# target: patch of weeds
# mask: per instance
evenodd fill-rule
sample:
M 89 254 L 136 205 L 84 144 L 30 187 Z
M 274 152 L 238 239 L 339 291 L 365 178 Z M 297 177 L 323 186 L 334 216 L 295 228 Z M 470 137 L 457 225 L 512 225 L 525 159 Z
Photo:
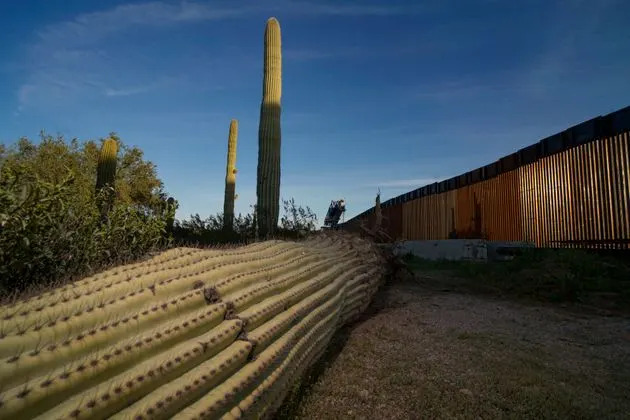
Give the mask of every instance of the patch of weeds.
M 409 268 L 415 271 L 447 271 L 461 280 L 457 286 L 471 291 L 504 295 L 550 302 L 562 302 L 583 303 L 599 307 L 630 310 L 630 266 L 626 261 L 609 256 L 605 256 L 584 250 L 568 249 L 525 249 L 517 257 L 510 261 L 482 263 L 478 262 L 426 260 L 409 255 L 402 257 Z

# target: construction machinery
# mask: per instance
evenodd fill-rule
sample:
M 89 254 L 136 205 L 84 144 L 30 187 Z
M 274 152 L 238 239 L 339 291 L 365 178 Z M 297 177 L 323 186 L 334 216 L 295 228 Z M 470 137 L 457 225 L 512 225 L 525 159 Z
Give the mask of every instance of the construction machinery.
M 332 200 L 324 220 L 323 228 L 328 228 L 333 229 L 337 228 L 339 222 L 346 210 L 345 205 L 345 199 L 339 200 Z

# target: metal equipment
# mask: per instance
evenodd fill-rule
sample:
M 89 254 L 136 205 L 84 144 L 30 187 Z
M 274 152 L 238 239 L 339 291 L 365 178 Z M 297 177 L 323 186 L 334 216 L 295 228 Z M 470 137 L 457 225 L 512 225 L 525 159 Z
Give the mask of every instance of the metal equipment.
M 333 229 L 337 228 L 339 222 L 346 209 L 345 206 L 345 201 L 346 200 L 342 199 L 337 201 L 332 200 L 324 220 L 323 228 L 329 228 Z

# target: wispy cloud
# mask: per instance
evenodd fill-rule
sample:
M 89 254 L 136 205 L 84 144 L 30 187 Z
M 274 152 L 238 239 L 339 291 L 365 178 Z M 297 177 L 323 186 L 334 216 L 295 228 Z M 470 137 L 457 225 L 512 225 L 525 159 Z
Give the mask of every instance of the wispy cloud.
M 324 60 L 338 57 L 344 55 L 337 51 L 328 51 L 312 49 L 299 49 L 301 50 L 293 49 L 289 49 L 284 51 L 282 55 L 284 60 L 301 61 Z
M 32 94 L 36 88 L 34 85 L 28 84 L 24 84 L 18 88 L 18 94 L 17 92 L 18 100 L 18 112 L 22 110 L 24 106 L 28 103 Z
M 38 35 L 43 42 L 57 44 L 64 44 L 69 42 L 73 44 L 81 43 L 83 44 L 92 43 L 111 34 L 120 32 L 136 26 L 160 26 L 199 21 L 217 20 L 236 17 L 251 13 L 252 8 L 246 7 L 215 7 L 208 4 L 192 2 L 170 3 L 157 1 L 144 3 L 120 5 L 106 10 L 81 14 L 70 20 L 52 24 L 39 31 Z
M 105 95 L 111 97 L 124 96 L 128 96 L 146 92 L 154 89 L 154 86 L 138 86 L 134 87 L 130 87 L 119 89 L 109 88 L 105 89 Z
M 332 3 L 318 2 L 286 1 L 276 6 L 276 9 L 293 14 L 297 13 L 308 15 L 350 16 L 392 16 L 404 14 L 411 14 L 418 13 L 426 9 L 426 7 L 420 7 L 416 5 L 407 5 L 403 6 L 397 5 L 389 5 L 385 6 L 379 5 L 361 3 L 347 4 L 350 2 L 338 2 Z
M 288 49 L 283 52 L 283 58 L 287 60 L 298 61 L 310 61 L 317 60 L 371 58 L 390 58 L 407 56 L 424 52 L 436 47 L 427 44 L 418 43 L 418 44 L 410 46 L 384 47 L 376 47 L 372 46 L 366 47 L 350 47 L 329 49 L 325 50 L 313 48 L 295 49 Z
M 362 186 L 369 187 L 379 187 L 402 188 L 416 188 L 420 187 L 440 181 L 442 179 L 429 177 L 427 178 L 403 179 L 393 180 L 389 180 L 365 184 Z
M 428 84 L 414 88 L 412 95 L 417 99 L 443 102 L 466 99 L 498 92 L 509 87 L 496 83 L 488 83 L 477 81 L 454 80 L 430 85 Z
M 103 92 L 105 96 L 109 97 L 130 96 L 145 93 L 176 84 L 181 80 L 179 78 L 169 77 L 162 77 L 150 83 L 131 85 L 120 85 L 124 87 L 115 87 L 109 86 L 105 88 Z
M 21 111 L 30 106 L 40 104 L 44 105 L 53 102 L 58 104 L 71 98 L 76 98 L 88 92 L 96 93 L 103 90 L 104 82 L 101 75 L 105 73 L 106 64 L 109 58 L 97 49 L 90 50 L 43 43 L 40 42 L 32 47 L 24 59 L 21 71 L 24 81 L 18 88 L 16 93 L 17 109 Z
M 417 6 L 386 6 L 362 3 L 344 3 L 282 0 L 273 2 L 247 1 L 236 5 L 232 2 L 222 1 L 210 3 L 198 1 L 155 1 L 119 5 L 111 8 L 80 14 L 68 20 L 51 23 L 35 33 L 35 40 L 21 66 L 25 81 L 16 93 L 17 108 L 20 112 L 30 105 L 48 103 L 53 100 L 61 102 L 75 99 L 79 96 L 93 97 L 99 95 L 110 97 L 136 95 L 148 92 L 163 86 L 154 81 L 146 82 L 146 75 L 137 75 L 132 72 L 112 71 L 112 67 L 127 68 L 123 60 L 117 59 L 118 51 L 106 52 L 105 47 L 109 38 L 123 36 L 136 28 L 145 27 L 157 29 L 170 28 L 178 25 L 241 18 L 258 14 L 271 15 L 277 13 L 283 16 L 308 17 L 333 16 L 385 16 L 414 13 L 418 11 Z M 367 52 L 351 49 L 335 51 L 289 51 L 285 54 L 289 59 L 306 60 L 322 59 L 334 56 L 357 56 Z
M 591 60 L 584 57 L 591 54 L 590 49 L 594 50 L 602 47 L 601 43 L 597 41 L 598 35 L 607 24 L 606 19 L 619 5 L 618 0 L 603 0 L 599 2 L 592 2 L 577 0 L 562 6 L 554 21 L 554 25 L 547 36 L 547 42 L 541 46 L 539 55 L 518 81 L 523 87 L 523 91 L 531 96 L 540 97 L 561 86 L 572 79 L 586 65 L 592 65 Z
M 388 16 L 417 13 L 422 10 L 416 6 L 389 6 L 371 5 L 362 3 L 346 4 L 304 1 L 291 1 L 285 0 L 273 2 L 249 2 L 241 3 L 237 6 L 232 2 L 209 3 L 185 1 L 177 3 L 162 1 L 120 5 L 110 9 L 81 14 L 70 20 L 51 24 L 38 33 L 39 37 L 46 42 L 62 43 L 73 42 L 89 43 L 113 33 L 120 32 L 135 26 L 161 26 L 185 23 L 230 19 L 267 11 L 271 13 L 280 12 L 285 15 L 322 16 Z
M 139 26 L 163 26 L 202 20 L 223 19 L 245 12 L 235 8 L 211 8 L 207 5 L 193 2 L 172 3 L 162 2 L 145 3 L 122 5 L 101 11 L 81 14 L 70 20 L 52 23 L 36 32 L 35 42 L 26 50 L 22 70 L 25 81 L 16 94 L 18 112 L 30 106 L 43 105 L 54 101 L 58 105 L 81 98 L 129 96 L 148 92 L 169 85 L 163 80 L 166 76 L 139 74 L 129 70 L 130 65 L 125 62 L 125 58 L 142 59 L 141 55 L 120 58 L 118 50 L 107 49 L 107 37 L 123 35 L 126 31 Z
M 74 44 L 78 42 L 86 43 L 135 26 L 161 26 L 185 23 L 230 19 L 263 12 L 273 13 L 280 12 L 285 15 L 320 16 L 324 15 L 341 16 L 388 16 L 418 13 L 423 9 L 416 6 L 372 5 L 363 3 L 345 4 L 308 1 L 294 1 L 285 0 L 272 2 L 246 2 L 236 5 L 232 2 L 218 2 L 212 3 L 184 1 L 177 3 L 157 1 L 133 4 L 123 4 L 110 9 L 88 13 L 80 14 L 73 19 L 52 24 L 39 31 L 38 36 L 46 42 L 63 43 L 68 41 Z
M 283 59 L 298 61 L 327 60 L 334 59 L 379 58 L 386 59 L 407 58 L 414 55 L 445 54 L 478 48 L 478 41 L 471 39 L 462 39 L 446 36 L 453 29 L 448 26 L 438 31 L 434 29 L 427 30 L 426 36 L 421 39 L 410 42 L 398 43 L 394 45 L 384 43 L 375 45 L 371 43 L 359 46 L 335 46 L 331 48 L 324 49 L 320 47 L 306 47 L 298 49 L 283 49 Z
M 479 100 L 494 97 L 518 95 L 528 88 L 522 85 L 522 75 L 531 71 L 527 66 L 512 68 L 507 66 L 503 68 L 491 69 L 491 73 L 481 72 L 464 72 L 460 74 L 447 76 L 435 75 L 433 80 L 429 80 L 406 88 L 407 96 L 412 99 L 424 101 L 432 101 L 444 103 L 466 100 Z

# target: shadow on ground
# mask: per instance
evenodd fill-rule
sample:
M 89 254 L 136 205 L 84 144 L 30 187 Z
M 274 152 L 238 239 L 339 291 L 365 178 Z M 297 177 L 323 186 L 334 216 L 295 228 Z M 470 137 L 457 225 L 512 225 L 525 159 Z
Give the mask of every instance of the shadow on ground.
M 594 313 L 568 310 L 557 305 L 525 302 L 468 290 L 464 281 L 445 270 L 421 269 L 414 277 L 391 281 L 376 295 L 373 303 L 360 320 L 340 330 L 334 337 L 324 356 L 316 363 L 290 395 L 277 415 L 279 419 L 312 418 L 316 419 L 375 418 L 415 419 L 420 418 L 627 418 L 630 412 L 630 319 L 626 316 L 604 316 Z
M 289 420 L 299 418 L 299 408 L 308 395 L 310 394 L 313 387 L 328 368 L 335 363 L 337 358 L 343 350 L 354 329 L 378 314 L 379 312 L 387 307 L 386 297 L 394 284 L 390 281 L 384 284 L 379 290 L 367 310 L 355 321 L 343 327 L 335 333 L 326 349 L 322 355 L 313 366 L 308 369 L 301 380 L 290 392 L 282 406 L 278 411 L 274 418 L 278 420 Z

